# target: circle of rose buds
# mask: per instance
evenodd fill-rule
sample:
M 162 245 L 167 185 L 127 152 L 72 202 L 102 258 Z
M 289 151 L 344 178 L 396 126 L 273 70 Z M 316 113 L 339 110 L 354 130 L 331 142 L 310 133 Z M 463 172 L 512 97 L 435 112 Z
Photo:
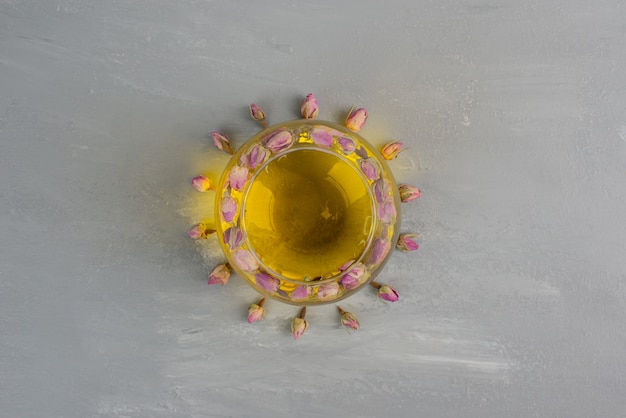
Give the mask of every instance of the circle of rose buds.
M 266 160 L 269 151 L 276 153 L 292 146 L 293 136 L 286 131 L 277 131 L 264 140 L 262 146 L 256 145 L 240 157 L 245 164 L 234 166 L 228 174 L 229 187 L 238 191 L 242 190 L 250 175 L 247 167 L 254 169 Z M 337 142 L 346 155 L 356 153 L 362 158 L 359 163 L 362 171 L 368 179 L 374 181 L 374 190 L 379 206 L 379 216 L 383 221 L 392 219 L 396 216 L 394 202 L 384 200 L 388 194 L 388 185 L 379 179 L 381 168 L 375 160 L 368 157 L 365 149 L 358 149 L 350 138 L 338 137 Z M 258 271 L 258 262 L 248 250 L 238 249 L 241 241 L 241 231 L 234 226 L 225 232 L 225 241 L 233 251 L 233 259 L 242 270 L 251 272 Z M 347 291 L 358 286 L 367 272 L 363 264 L 357 264 L 344 271 L 340 282 Z M 369 116 L 365 108 L 350 108 L 343 125 L 352 132 L 360 132 Z M 231 264 L 225 263 L 217 266 L 209 273 L 208 285 L 224 285 L 228 283 L 232 270 Z M 404 253 L 418 250 L 418 234 L 410 233 L 401 233 L 395 244 L 396 248 Z M 296 341 L 304 334 L 310 324 L 306 319 L 306 305 L 291 322 L 291 334 Z M 303 119 L 311 120 L 317 118 L 319 111 L 318 103 L 313 94 L 308 94 L 301 106 L 300 112 Z M 395 302 L 399 300 L 399 294 L 392 286 L 371 281 L 370 285 L 376 289 L 378 298 L 387 302 Z M 392 140 L 383 145 L 380 151 L 382 157 L 386 160 L 396 159 L 405 149 L 402 141 Z M 266 297 L 249 305 L 247 319 L 249 323 L 254 323 L 266 317 L 265 303 Z M 224 196 L 220 206 L 223 219 L 232 223 L 237 212 L 237 203 L 229 196 Z M 340 317 L 340 324 L 350 332 L 359 330 L 360 324 L 355 315 L 337 306 Z M 374 242 L 371 261 L 375 263 L 385 258 L 391 247 L 391 243 L 384 239 L 378 239 Z M 406 184 L 399 184 L 398 191 L 402 202 L 410 202 L 420 197 L 423 192 L 416 187 Z M 230 139 L 224 134 L 216 131 L 210 133 L 215 148 L 234 155 Z M 267 291 L 276 291 L 279 285 L 278 280 L 262 271 L 255 275 L 257 285 Z M 187 235 L 192 239 L 206 239 L 216 231 L 202 222 L 189 229 Z M 200 192 L 216 191 L 212 179 L 202 175 L 198 175 L 191 180 L 192 187 Z M 312 140 L 321 147 L 327 147 L 332 144 L 333 136 L 324 129 L 314 129 L 311 133 Z M 338 293 L 339 287 L 337 282 L 319 286 L 317 293 L 318 297 L 331 299 Z M 249 109 L 251 117 L 260 123 L 263 128 L 267 127 L 266 114 L 258 104 L 251 104 Z M 302 285 L 293 290 L 290 296 L 294 299 L 305 299 L 311 295 L 311 287 Z

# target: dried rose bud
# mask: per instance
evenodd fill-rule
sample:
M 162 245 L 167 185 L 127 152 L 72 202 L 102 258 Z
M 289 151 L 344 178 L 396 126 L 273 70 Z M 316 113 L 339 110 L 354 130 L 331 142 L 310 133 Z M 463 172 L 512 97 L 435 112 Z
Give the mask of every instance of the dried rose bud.
M 263 143 L 266 148 L 275 153 L 278 153 L 289 148 L 293 143 L 293 134 L 289 131 L 285 130 L 281 130 L 272 134 L 264 139 Z
M 359 164 L 360 168 L 365 175 L 369 180 L 377 180 L 380 176 L 380 167 L 377 161 L 372 158 L 368 158 L 359 160 Z
M 260 144 L 256 144 L 245 154 L 242 155 L 240 160 L 242 164 L 247 166 L 252 169 L 263 163 L 267 158 L 270 152 Z
M 351 330 L 355 331 L 359 330 L 360 326 L 359 322 L 357 318 L 353 313 L 345 311 L 337 305 L 337 308 L 341 316 L 340 320 L 342 325 L 349 331 Z
M 397 213 L 394 201 L 389 198 L 380 204 L 378 208 L 378 215 L 380 220 L 385 223 L 390 223 L 396 217 Z
M 259 106 L 255 104 L 251 104 L 250 107 L 250 114 L 253 119 L 259 121 L 263 127 L 264 128 L 268 127 L 267 126 L 265 120 L 266 116 L 264 112 Z
M 356 148 L 356 146 L 353 140 L 347 137 L 342 136 L 337 139 L 338 143 L 342 149 L 342 151 L 346 154 L 350 154 L 354 152 Z
M 248 310 L 248 318 L 247 316 L 248 323 L 253 323 L 265 317 L 266 313 L 263 307 L 265 302 L 265 298 L 263 298 L 257 303 L 250 304 Z
M 317 127 L 312 130 L 310 134 L 313 141 L 318 145 L 324 147 L 328 147 L 332 146 L 333 142 L 333 135 L 331 130 L 320 127 Z
M 386 284 L 380 284 L 373 281 L 369 283 L 374 287 L 378 289 L 378 297 L 386 301 L 393 302 L 397 301 L 400 298 L 396 290 L 390 286 Z
M 299 339 L 308 327 L 308 322 L 304 318 L 306 314 L 306 307 L 303 307 L 300 312 L 298 317 L 293 318 L 291 325 L 291 331 L 293 336 L 295 340 Z
M 290 295 L 291 298 L 297 300 L 308 298 L 311 295 L 312 291 L 310 286 L 304 285 L 300 285 L 293 290 Z
M 188 237 L 195 240 L 200 239 L 207 239 L 209 235 L 215 232 L 215 230 L 211 229 L 210 229 L 204 224 L 200 223 L 192 227 L 187 233 Z
M 197 191 L 202 192 L 206 192 L 210 190 L 215 190 L 215 188 L 212 184 L 211 180 L 203 175 L 199 175 L 199 176 L 194 177 L 191 182 L 192 185 Z
M 388 285 L 384 285 L 382 286 L 381 286 L 378 292 L 379 297 L 384 300 L 391 302 L 396 302 L 399 298 L 397 291 L 390 286 Z
M 276 278 L 268 274 L 263 272 L 258 272 L 260 273 L 255 274 L 255 280 L 257 285 L 266 291 L 271 292 L 276 292 L 281 282 Z
M 317 297 L 322 300 L 330 299 L 334 297 L 338 294 L 339 290 L 339 284 L 336 282 L 332 282 L 327 284 L 322 285 L 318 288 Z
M 365 123 L 368 116 L 367 112 L 365 108 L 360 108 L 353 111 L 351 109 L 345 121 L 345 126 L 350 130 L 354 132 L 360 131 Z
M 234 153 L 231 147 L 230 142 L 230 141 L 227 136 L 219 132 L 213 131 L 215 132 L 211 132 L 211 136 L 215 147 L 226 152 L 230 154 Z
M 209 277 L 208 284 L 211 285 L 217 284 L 224 285 L 228 282 L 231 274 L 231 270 L 230 266 L 227 262 L 226 264 L 221 264 L 217 266 L 210 272 Z
M 359 262 L 346 271 L 343 272 L 345 273 L 342 277 L 340 281 L 346 291 L 351 290 L 357 287 L 366 280 L 369 272 L 364 264 Z
M 203 224 L 199 224 L 194 226 L 187 232 L 188 237 L 195 240 L 202 238 L 203 234 L 206 229 L 206 228 Z
M 399 189 L 400 197 L 402 202 L 409 202 L 414 200 L 420 197 L 422 193 L 421 190 L 414 186 L 406 184 L 400 184 Z
M 237 165 L 232 167 L 229 173 L 228 177 L 230 186 L 234 189 L 240 191 L 242 190 L 245 184 L 248 180 L 249 173 L 247 168 Z
M 313 94 L 307 94 L 306 98 L 301 107 L 301 114 L 304 119 L 316 119 L 319 110 L 317 101 Z
M 383 177 L 373 183 L 374 193 L 377 202 L 381 203 L 384 202 L 389 194 L 390 188 L 389 184 Z
M 222 200 L 220 206 L 221 208 L 221 212 L 225 222 L 231 222 L 234 218 L 237 211 L 237 204 L 235 200 L 229 196 L 225 196 Z
M 396 158 L 400 152 L 404 151 L 403 143 L 399 141 L 390 141 L 382 147 L 381 152 L 382 155 L 385 160 L 391 160 Z
M 355 277 L 350 275 L 344 275 L 340 281 L 346 291 L 352 290 L 353 289 L 357 287 L 361 284 L 358 278 Z
M 410 233 L 404 233 L 400 234 L 396 245 L 396 248 L 404 252 L 408 252 L 417 250 L 419 246 L 415 240 L 417 238 L 420 236 L 418 234 Z
M 383 238 L 379 238 L 374 241 L 372 251 L 370 256 L 370 260 L 372 264 L 377 265 L 381 263 L 387 255 L 391 248 L 391 244 L 389 240 Z
M 228 245 L 231 250 L 238 248 L 243 242 L 243 234 L 241 230 L 238 226 L 233 226 L 224 231 L 223 236 L 223 241 Z
M 242 249 L 238 249 L 233 252 L 232 256 L 235 263 L 237 267 L 244 271 L 248 272 L 252 272 L 258 269 L 259 265 L 255 257 L 247 250 Z

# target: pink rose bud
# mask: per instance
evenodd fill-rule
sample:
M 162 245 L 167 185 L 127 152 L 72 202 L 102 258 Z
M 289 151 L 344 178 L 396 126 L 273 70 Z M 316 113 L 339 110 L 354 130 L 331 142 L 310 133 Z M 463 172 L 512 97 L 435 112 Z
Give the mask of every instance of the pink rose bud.
M 231 269 L 229 264 L 220 264 L 213 269 L 209 275 L 208 285 L 212 285 L 217 284 L 221 285 L 225 285 L 229 280 L 231 273 Z
M 199 224 L 194 226 L 187 232 L 188 237 L 195 240 L 200 239 L 202 238 L 205 230 L 206 230 L 206 226 L 203 224 Z
M 396 290 L 390 286 L 386 284 L 380 284 L 373 281 L 369 283 L 374 287 L 378 289 L 378 297 L 385 301 L 394 302 L 398 300 L 399 296 Z
M 384 300 L 391 302 L 396 302 L 399 298 L 397 291 L 390 286 L 388 285 L 382 285 L 379 290 L 378 293 L 379 297 Z
M 404 233 L 400 234 L 396 245 L 397 249 L 398 249 L 404 252 L 408 252 L 417 250 L 419 246 L 415 240 L 417 238 L 420 236 L 418 234 L 408 233 Z
M 248 323 L 253 323 L 265 317 L 266 313 L 263 307 L 266 298 L 262 298 L 258 303 L 249 305 L 248 312 Z
M 388 195 L 390 190 L 389 183 L 383 178 L 374 182 L 373 184 L 376 201 L 380 203 L 385 201 Z
M 349 138 L 345 137 L 341 136 L 343 137 L 339 137 L 337 141 L 342 150 L 345 154 L 350 154 L 354 152 L 356 148 L 356 146 L 353 140 Z
M 403 143 L 399 141 L 390 141 L 382 147 L 381 152 L 382 155 L 385 160 L 391 160 L 396 158 L 400 152 L 404 151 Z
M 289 148 L 293 143 L 293 134 L 289 131 L 283 130 L 274 133 L 264 139 L 263 143 L 266 148 L 275 153 L 278 153 Z
M 311 137 L 314 142 L 318 145 L 324 147 L 328 147 L 332 146 L 333 142 L 333 138 L 332 134 L 329 130 L 319 127 L 315 127 L 311 132 Z
M 280 281 L 266 273 L 260 272 L 255 275 L 255 280 L 257 285 L 263 289 L 269 292 L 276 292 L 280 284 Z
M 370 256 L 371 258 L 370 260 L 372 264 L 377 265 L 381 263 L 387 255 L 391 249 L 391 245 L 390 241 L 383 238 L 379 238 L 374 241 L 372 251 Z
M 199 239 L 204 239 L 208 238 L 209 235 L 215 232 L 215 230 L 207 228 L 208 227 L 204 224 L 201 223 L 194 226 L 189 230 L 187 234 L 189 238 L 196 240 Z
M 239 249 L 234 251 L 232 255 L 234 261 L 237 267 L 244 271 L 248 272 L 252 272 L 258 269 L 259 265 L 257 259 L 248 251 L 243 249 Z
M 360 285 L 360 281 L 356 278 L 350 275 L 344 275 L 340 281 L 346 291 L 352 290 Z
M 380 204 L 378 208 L 378 215 L 380 220 L 384 223 L 391 223 L 397 214 L 397 213 L 394 201 L 390 199 L 388 199 Z
M 300 285 L 293 290 L 290 295 L 292 299 L 299 300 L 308 298 L 311 294 L 311 287 L 306 285 Z
M 230 141 L 227 136 L 219 132 L 214 131 L 211 134 L 212 139 L 215 146 L 217 148 L 226 152 L 230 154 L 234 153 L 230 145 Z
M 265 129 L 267 125 L 265 121 L 266 116 L 262 109 L 257 105 L 255 104 L 251 104 L 250 107 L 250 114 L 253 119 L 259 121 Z
M 348 331 L 352 330 L 355 331 L 359 330 L 360 326 L 359 322 L 357 318 L 353 313 L 344 311 L 342 308 L 338 307 L 337 308 L 341 316 L 341 323 Z
M 402 202 L 409 202 L 414 200 L 420 197 L 422 193 L 417 187 L 406 184 L 400 184 L 399 189 L 400 197 Z
M 308 327 L 308 322 L 304 319 L 302 319 L 297 317 L 292 320 L 291 329 L 292 335 L 295 340 L 299 339 Z
M 375 160 L 371 158 L 359 160 L 359 165 L 362 171 L 366 177 L 370 180 L 375 180 L 379 178 L 380 174 L 380 168 L 379 164 Z
M 301 107 L 301 112 L 302 118 L 307 119 L 314 119 L 317 117 L 319 109 L 318 108 L 318 104 L 316 98 L 311 94 L 307 94 L 306 98 Z
M 256 144 L 245 154 L 241 156 L 241 162 L 245 165 L 252 169 L 263 163 L 267 158 L 269 154 L 269 151 L 259 144 Z
M 354 111 L 351 109 L 345 122 L 345 126 L 350 130 L 354 132 L 360 131 L 365 123 L 368 116 L 366 109 L 360 108 Z
M 308 327 L 308 322 L 304 319 L 306 312 L 306 307 L 303 307 L 298 317 L 293 318 L 291 325 L 291 330 L 293 337 L 295 340 L 299 339 Z
M 210 190 L 214 190 L 215 188 L 212 184 L 211 180 L 208 178 L 204 176 L 200 175 L 193 178 L 191 182 L 192 185 L 197 191 L 202 192 L 206 192 Z
M 238 248 L 243 242 L 243 234 L 240 228 L 236 226 L 233 226 L 224 231 L 223 237 L 223 241 L 228 245 L 231 250 Z
M 232 188 L 238 191 L 241 191 L 248 180 L 249 173 L 247 168 L 236 165 L 237 166 L 233 166 L 229 172 L 229 183 Z
M 220 206 L 222 215 L 225 222 L 231 222 L 234 218 L 237 211 L 237 203 L 233 198 L 229 196 L 225 196 L 222 200 Z
M 318 299 L 324 300 L 332 298 L 338 294 L 339 288 L 339 284 L 336 282 L 332 282 L 332 283 L 321 285 L 318 289 L 317 295 Z
M 351 290 L 359 286 L 367 278 L 368 272 L 366 266 L 362 263 L 357 263 L 348 270 L 345 273 L 341 280 L 341 284 L 344 286 L 345 290 Z

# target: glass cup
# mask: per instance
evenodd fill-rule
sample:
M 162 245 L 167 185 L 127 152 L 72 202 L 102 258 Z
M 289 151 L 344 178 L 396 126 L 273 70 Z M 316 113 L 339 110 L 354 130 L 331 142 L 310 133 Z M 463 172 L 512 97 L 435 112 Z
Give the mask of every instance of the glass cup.
M 336 302 L 361 289 L 375 277 L 384 265 L 399 235 L 400 199 L 394 179 L 385 161 L 370 144 L 359 135 L 333 123 L 315 120 L 298 120 L 271 126 L 254 136 L 232 156 L 217 186 L 216 209 L 216 228 L 220 243 L 231 267 L 254 288 L 264 295 L 294 305 L 312 305 Z

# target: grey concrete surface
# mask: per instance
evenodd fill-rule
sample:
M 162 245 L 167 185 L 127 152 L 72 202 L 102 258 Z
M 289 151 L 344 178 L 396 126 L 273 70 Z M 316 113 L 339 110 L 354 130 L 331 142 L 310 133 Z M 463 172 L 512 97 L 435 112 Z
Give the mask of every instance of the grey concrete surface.
M 1 0 L 0 11 L 0 417 L 625 417 L 626 409 L 626 4 L 623 0 L 465 1 L 319 1 Z M 255 291 L 236 277 L 225 287 L 208 287 L 207 272 L 223 258 L 213 239 L 201 244 L 186 239 L 185 230 L 210 209 L 210 197 L 193 192 L 188 182 L 196 173 L 218 169 L 226 157 L 211 148 L 207 132 L 222 129 L 238 146 L 258 129 L 246 114 L 249 102 L 260 103 L 273 123 L 297 117 L 300 99 L 309 92 L 317 94 L 323 119 L 339 121 L 351 105 L 365 106 L 371 114 L 362 134 L 376 145 L 395 137 L 411 148 L 391 164 L 397 180 L 421 186 L 423 197 L 403 207 L 403 230 L 421 232 L 420 249 L 412 254 L 395 253 L 380 279 L 397 287 L 402 299 L 393 305 L 379 302 L 368 288 L 341 304 L 359 316 L 363 329 L 350 336 L 339 327 L 333 306 L 309 309 L 310 330 L 298 341 L 292 341 L 288 326 L 296 308 L 269 301 L 267 320 L 250 326 L 245 321 L 246 306 L 257 298 Z

